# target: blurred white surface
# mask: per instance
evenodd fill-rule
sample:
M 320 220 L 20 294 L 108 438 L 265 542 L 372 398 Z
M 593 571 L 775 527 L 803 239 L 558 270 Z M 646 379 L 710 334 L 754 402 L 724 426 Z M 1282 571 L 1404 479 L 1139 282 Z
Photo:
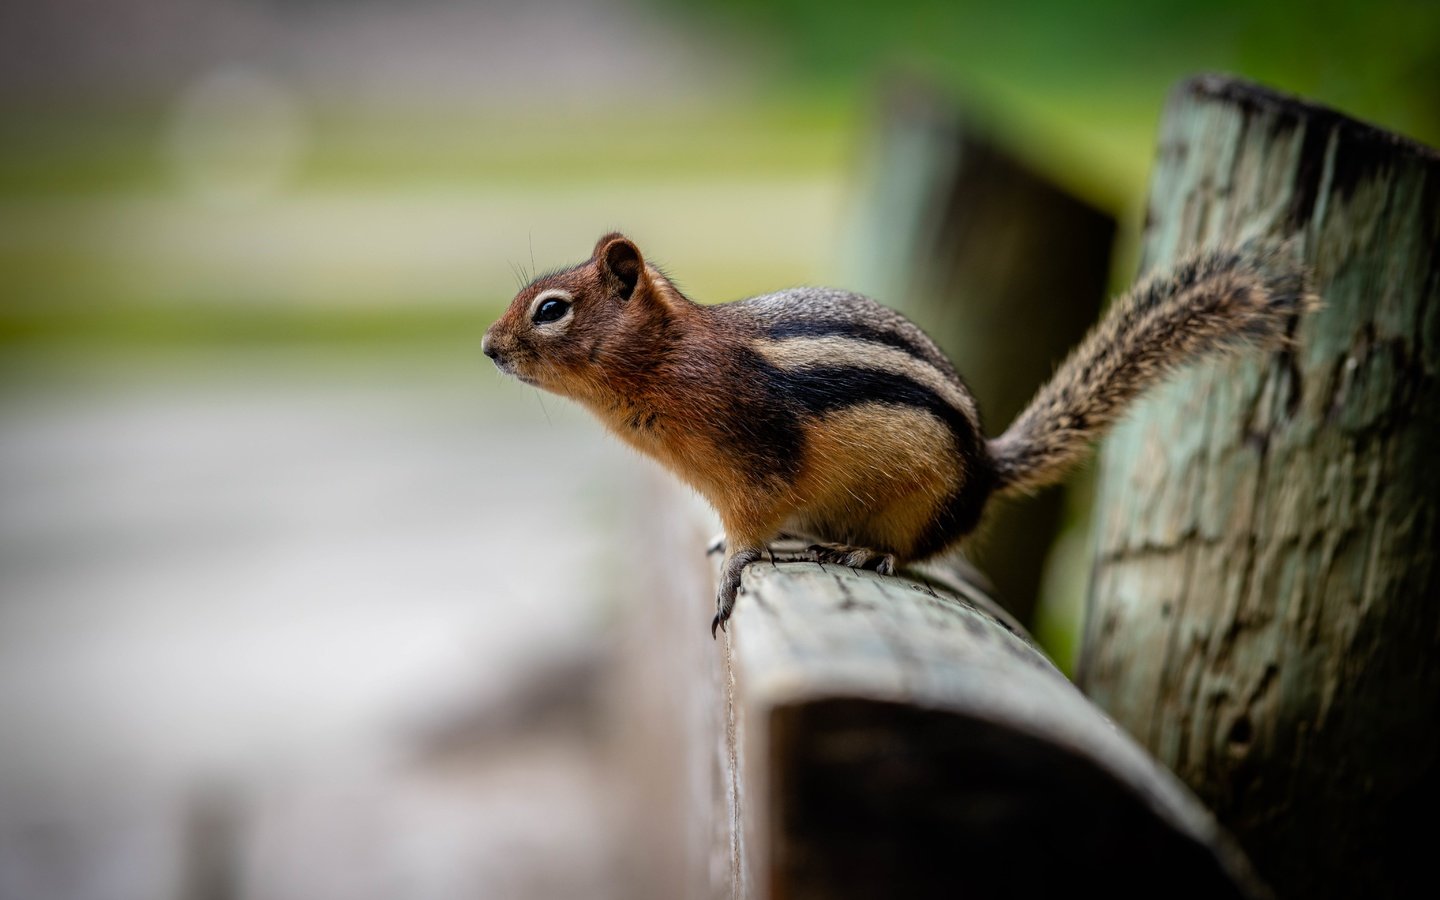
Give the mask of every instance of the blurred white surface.
M 488 736 L 456 758 L 429 762 L 425 740 L 452 719 L 485 719 L 551 670 L 593 657 L 606 640 L 604 559 L 617 551 L 625 494 L 640 465 L 557 398 L 540 403 L 480 365 L 435 366 L 408 360 L 317 365 L 282 357 L 9 391 L 0 403 L 0 752 L 0 898 L 210 896 L 216 878 L 244 897 L 404 897 L 547 896 L 559 877 L 546 861 L 562 853 L 584 878 L 604 878 L 606 794 L 595 749 L 580 727 Z M 194 869 L 216 853 L 230 877 Z

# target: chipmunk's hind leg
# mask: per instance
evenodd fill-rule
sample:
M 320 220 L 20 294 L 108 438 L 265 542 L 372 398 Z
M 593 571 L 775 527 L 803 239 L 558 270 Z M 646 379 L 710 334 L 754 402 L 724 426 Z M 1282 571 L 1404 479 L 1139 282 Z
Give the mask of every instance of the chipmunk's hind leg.
M 833 543 L 811 544 L 808 551 L 814 561 L 821 563 L 829 563 L 859 569 L 869 569 L 883 575 L 890 575 L 894 573 L 897 562 L 895 554 L 882 552 L 866 548 Z

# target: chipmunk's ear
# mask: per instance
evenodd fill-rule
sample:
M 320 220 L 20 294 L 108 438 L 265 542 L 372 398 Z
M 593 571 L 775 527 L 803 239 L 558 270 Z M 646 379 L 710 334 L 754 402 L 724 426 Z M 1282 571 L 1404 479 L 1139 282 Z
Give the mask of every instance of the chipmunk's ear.
M 602 276 L 618 293 L 622 300 L 629 300 L 644 277 L 644 262 L 638 247 L 629 239 L 618 233 L 610 233 L 601 238 L 595 248 L 593 257 Z

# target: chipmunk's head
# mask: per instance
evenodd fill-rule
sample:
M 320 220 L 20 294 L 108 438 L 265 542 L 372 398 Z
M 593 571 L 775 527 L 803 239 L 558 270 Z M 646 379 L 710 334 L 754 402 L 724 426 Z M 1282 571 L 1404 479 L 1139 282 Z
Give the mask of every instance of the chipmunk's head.
M 641 355 L 635 352 L 636 342 L 658 318 L 663 321 L 669 292 L 673 290 L 659 272 L 647 266 L 637 246 L 619 233 L 610 233 L 598 240 L 590 259 L 572 267 L 538 277 L 518 293 L 500 319 L 485 334 L 481 349 L 503 371 L 526 383 L 568 396 L 593 396 L 613 380 L 616 368 Z

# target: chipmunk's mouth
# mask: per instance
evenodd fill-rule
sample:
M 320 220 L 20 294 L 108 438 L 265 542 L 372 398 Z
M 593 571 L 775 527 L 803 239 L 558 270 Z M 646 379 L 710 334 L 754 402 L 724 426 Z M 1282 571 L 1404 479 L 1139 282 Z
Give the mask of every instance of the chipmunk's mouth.
M 483 353 L 492 360 L 498 370 L 504 375 L 512 377 L 526 385 L 540 387 L 540 385 L 536 379 L 521 371 L 513 356 L 503 353 L 494 346 L 487 336 L 482 345 Z
M 506 358 L 498 358 L 494 360 L 496 366 L 502 374 L 513 378 L 527 385 L 532 386 L 539 387 L 538 383 L 535 379 L 519 370 L 512 361 Z

